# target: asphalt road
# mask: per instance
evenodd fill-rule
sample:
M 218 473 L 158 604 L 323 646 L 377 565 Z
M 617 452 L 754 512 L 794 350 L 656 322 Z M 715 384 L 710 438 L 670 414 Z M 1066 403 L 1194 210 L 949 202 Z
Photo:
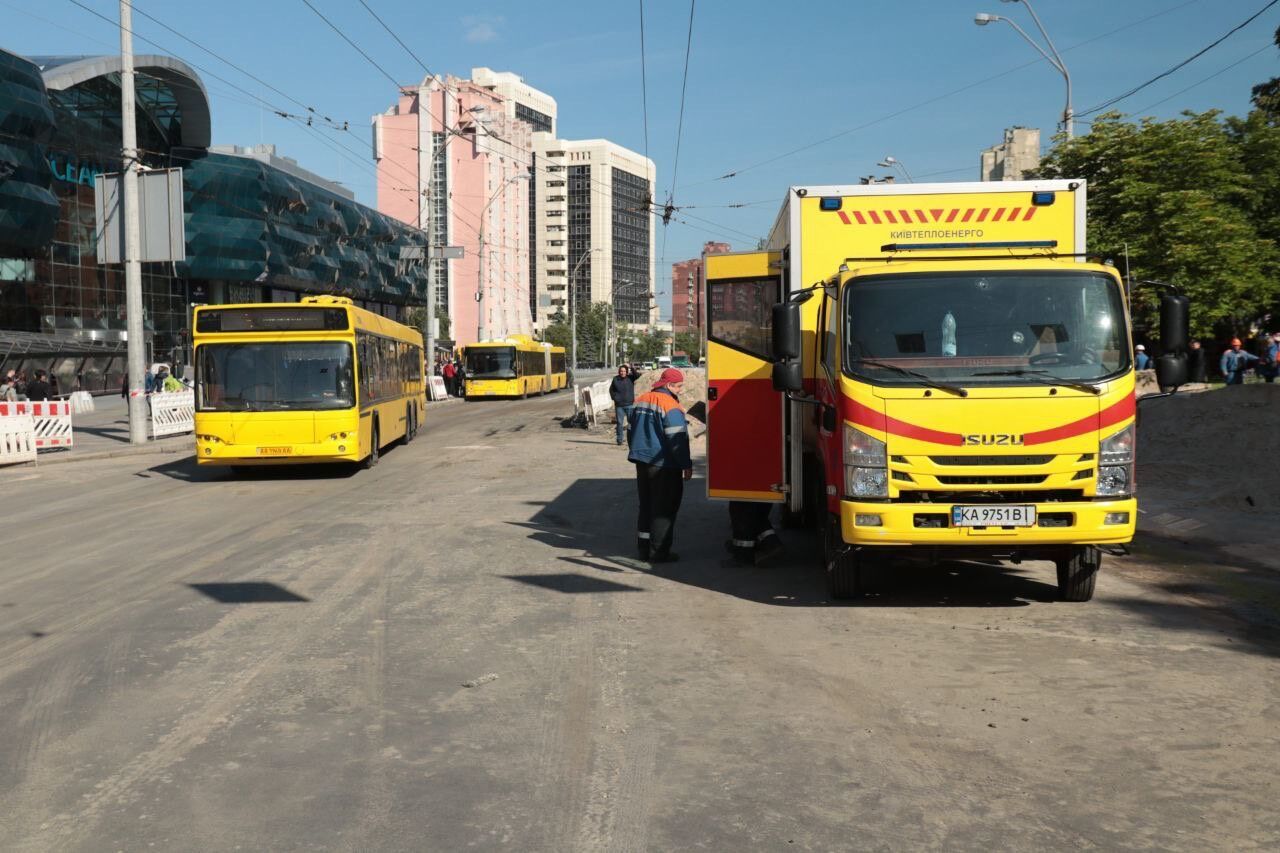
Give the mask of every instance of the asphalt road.
M 426 433 L 367 472 L 284 471 L 244 479 L 162 457 L 136 457 L 0 472 L 0 848 L 22 850 L 224 850 L 1129 849 L 1234 850 L 1280 846 L 1280 644 L 1275 567 L 1157 540 L 1106 567 L 1093 603 L 1057 604 L 1049 565 L 903 567 L 878 596 L 852 607 L 826 601 L 812 541 L 788 531 L 789 560 L 776 568 L 740 569 L 723 562 L 724 511 L 690 486 L 677 540 L 683 562 L 654 571 L 629 561 L 633 506 L 631 473 L 609 436 L 559 428 L 567 394 L 522 402 L 449 403 L 433 408 Z

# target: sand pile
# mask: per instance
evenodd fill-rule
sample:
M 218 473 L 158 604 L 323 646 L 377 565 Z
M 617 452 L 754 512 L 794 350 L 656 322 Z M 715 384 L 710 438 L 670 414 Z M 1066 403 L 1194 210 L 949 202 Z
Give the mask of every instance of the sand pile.
M 685 377 L 684 389 L 679 396 L 681 405 L 689 415 L 691 423 L 690 437 L 696 440 L 703 436 L 706 429 L 705 424 L 706 378 L 705 369 L 697 368 L 680 368 Z M 662 371 L 644 371 L 635 383 L 635 393 L 637 397 L 649 391 Z M 700 446 L 695 442 L 695 450 Z
M 1251 384 L 1148 401 L 1139 407 L 1138 484 L 1140 497 L 1154 493 L 1170 506 L 1237 511 L 1249 515 L 1273 514 L 1280 505 L 1280 455 L 1277 451 L 1277 428 L 1280 424 L 1280 385 Z

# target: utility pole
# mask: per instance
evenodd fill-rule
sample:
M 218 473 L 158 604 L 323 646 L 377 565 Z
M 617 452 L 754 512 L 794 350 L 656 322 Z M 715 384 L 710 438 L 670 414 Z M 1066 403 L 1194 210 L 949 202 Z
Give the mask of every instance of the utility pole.
M 147 399 L 145 395 L 145 351 L 141 267 L 141 244 L 138 178 L 139 167 L 136 131 L 135 77 L 133 63 L 131 0 L 120 0 L 120 38 L 122 62 L 121 85 L 123 214 L 125 243 L 124 254 L 126 309 L 129 427 L 130 443 L 144 445 L 147 441 Z

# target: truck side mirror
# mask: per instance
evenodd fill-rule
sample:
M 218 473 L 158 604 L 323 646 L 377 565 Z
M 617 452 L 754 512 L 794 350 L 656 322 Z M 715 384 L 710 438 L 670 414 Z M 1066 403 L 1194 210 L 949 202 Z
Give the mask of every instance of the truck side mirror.
M 803 377 L 801 363 L 797 361 L 789 361 L 787 362 L 777 362 L 773 364 L 771 377 L 774 390 L 783 393 L 798 393 L 803 391 Z
M 799 304 L 788 302 L 773 305 L 771 310 L 772 332 L 772 358 L 777 361 L 799 359 L 801 355 L 801 309 Z
M 1161 347 L 1167 353 L 1176 353 L 1186 349 L 1189 341 L 1189 299 L 1184 295 L 1167 291 L 1160 294 L 1160 315 Z
M 1185 356 L 1168 353 L 1164 353 L 1155 360 L 1155 370 L 1157 382 L 1162 392 L 1174 390 L 1188 381 L 1188 366 Z

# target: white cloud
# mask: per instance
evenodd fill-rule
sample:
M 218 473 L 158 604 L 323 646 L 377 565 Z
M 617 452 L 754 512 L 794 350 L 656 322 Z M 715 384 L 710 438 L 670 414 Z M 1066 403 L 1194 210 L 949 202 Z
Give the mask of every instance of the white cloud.
M 502 25 L 505 21 L 504 17 L 499 15 L 475 15 L 462 18 L 463 25 L 466 29 L 466 41 L 473 44 L 488 43 L 499 39 L 498 27 Z

